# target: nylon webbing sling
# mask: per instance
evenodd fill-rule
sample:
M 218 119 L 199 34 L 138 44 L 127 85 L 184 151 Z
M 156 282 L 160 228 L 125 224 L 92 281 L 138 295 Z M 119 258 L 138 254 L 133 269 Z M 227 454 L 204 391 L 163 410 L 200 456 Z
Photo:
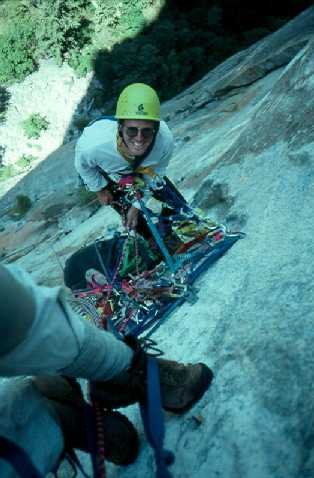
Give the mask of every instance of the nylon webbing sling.
M 174 462 L 174 454 L 170 451 L 163 448 L 165 432 L 164 420 L 161 397 L 159 371 L 157 360 L 153 357 L 148 357 L 147 364 L 147 402 L 145 405 L 141 404 L 140 406 L 141 414 L 145 431 L 147 438 L 155 453 L 156 471 L 156 478 L 170 478 L 172 476 L 167 468 L 170 465 Z

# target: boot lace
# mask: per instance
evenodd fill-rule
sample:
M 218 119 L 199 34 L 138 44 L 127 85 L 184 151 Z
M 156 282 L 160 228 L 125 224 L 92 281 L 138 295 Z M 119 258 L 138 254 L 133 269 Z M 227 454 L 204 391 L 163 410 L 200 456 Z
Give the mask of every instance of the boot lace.
M 142 338 L 138 338 L 138 342 L 143 351 L 147 353 L 149 355 L 156 358 L 161 356 L 165 354 L 164 353 L 163 351 L 157 347 L 157 342 L 149 338 L 144 337 Z

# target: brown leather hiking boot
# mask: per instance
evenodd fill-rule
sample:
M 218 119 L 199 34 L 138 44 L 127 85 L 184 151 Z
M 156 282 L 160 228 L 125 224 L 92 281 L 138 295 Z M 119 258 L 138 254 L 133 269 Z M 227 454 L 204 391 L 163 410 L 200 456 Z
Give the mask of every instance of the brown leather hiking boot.
M 202 363 L 184 365 L 178 362 L 157 358 L 159 368 L 162 405 L 165 410 L 180 414 L 191 408 L 203 395 L 210 385 L 213 378 L 213 373 L 209 367 Z M 127 406 L 138 401 L 144 403 L 146 400 L 146 373 L 147 355 L 137 340 L 129 336 L 126 341 L 134 350 L 134 356 L 130 368 L 115 378 L 105 382 L 96 382 L 93 391 L 94 395 L 102 404 L 106 408 L 117 408 Z
M 209 367 L 202 363 L 190 364 L 185 365 L 177 362 L 158 358 L 160 379 L 162 403 L 165 410 L 177 413 L 182 413 L 190 409 L 203 395 L 210 385 L 213 378 L 213 373 Z
M 47 400 L 51 411 L 54 417 L 59 424 L 63 433 L 65 444 L 65 452 L 75 448 L 86 452 L 90 452 L 87 440 L 86 417 L 86 407 L 91 407 L 84 399 L 78 382 L 74 379 L 66 377 L 42 376 L 33 378 L 34 385 Z M 103 417 L 103 425 L 105 449 L 105 458 L 117 465 L 129 465 L 137 459 L 139 445 L 137 432 L 132 424 L 125 416 L 118 412 L 113 412 L 105 411 Z

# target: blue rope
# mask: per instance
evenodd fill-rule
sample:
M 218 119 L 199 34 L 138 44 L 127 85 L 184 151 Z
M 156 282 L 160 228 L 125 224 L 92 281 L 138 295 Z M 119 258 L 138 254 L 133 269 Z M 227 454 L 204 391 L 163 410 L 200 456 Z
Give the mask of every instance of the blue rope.
M 162 253 L 171 272 L 175 273 L 178 267 L 170 255 L 159 233 L 157 228 L 153 222 L 149 211 L 145 206 L 143 201 L 139 198 L 139 202 L 143 213 L 149 227 L 154 237 L 154 238 Z
M 174 455 L 171 451 L 163 449 L 163 444 L 165 433 L 164 419 L 163 414 L 161 397 L 159 373 L 157 360 L 153 357 L 149 356 L 147 360 L 147 404 L 141 404 L 140 406 L 141 414 L 147 439 L 154 450 L 156 466 L 156 478 L 170 478 L 172 476 L 167 468 L 170 465 L 174 462 Z

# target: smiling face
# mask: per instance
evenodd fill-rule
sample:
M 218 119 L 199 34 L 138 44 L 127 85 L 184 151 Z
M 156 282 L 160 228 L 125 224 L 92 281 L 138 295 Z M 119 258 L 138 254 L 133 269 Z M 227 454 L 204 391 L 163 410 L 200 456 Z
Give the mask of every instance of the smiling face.
M 156 124 L 154 121 L 146 120 L 133 120 L 129 119 L 123 121 L 120 128 L 124 142 L 131 156 L 140 156 L 144 154 L 152 143 L 154 136 Z

